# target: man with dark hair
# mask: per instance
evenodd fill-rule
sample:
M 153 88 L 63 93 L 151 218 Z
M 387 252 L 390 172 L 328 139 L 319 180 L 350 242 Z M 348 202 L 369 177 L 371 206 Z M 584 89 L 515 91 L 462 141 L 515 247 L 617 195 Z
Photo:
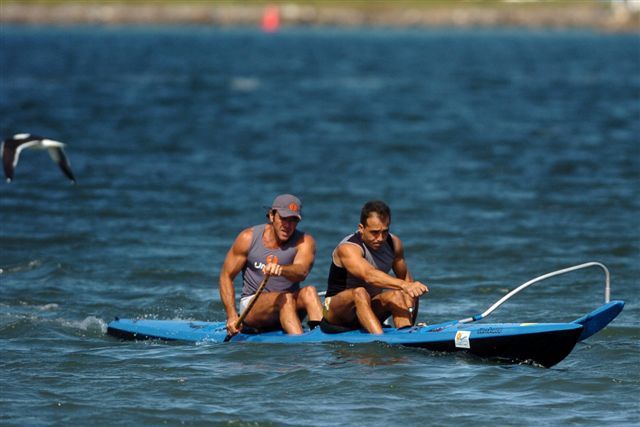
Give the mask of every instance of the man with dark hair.
M 319 323 L 322 316 L 322 307 L 315 287 L 311 286 L 300 287 L 300 283 L 308 276 L 315 259 L 315 241 L 312 236 L 297 229 L 297 225 L 301 218 L 301 201 L 296 197 L 288 193 L 276 197 L 267 213 L 268 223 L 248 228 L 239 234 L 226 256 L 219 278 L 219 290 L 227 315 L 227 328 L 229 335 L 236 335 L 239 331 L 235 324 L 239 318 L 235 303 L 235 294 L 233 282 L 238 273 L 242 272 L 243 285 L 240 306 L 241 312 L 245 309 L 267 274 L 271 277 L 255 304 L 244 320 L 244 324 L 254 329 L 263 330 L 282 329 L 289 334 L 302 334 L 302 328 L 299 315 L 306 312 L 311 328 Z
M 333 252 L 323 313 L 322 329 L 326 332 L 337 332 L 342 330 L 362 328 L 373 334 L 382 334 L 382 322 L 391 314 L 396 327 L 400 328 L 412 325 L 415 320 L 412 310 L 419 297 L 429 291 L 427 286 L 418 281 L 414 281 L 407 267 L 401 240 L 389 232 L 391 217 L 391 210 L 383 201 L 369 201 L 363 206 L 357 232 L 344 238 Z M 392 269 L 396 277 L 388 274 Z

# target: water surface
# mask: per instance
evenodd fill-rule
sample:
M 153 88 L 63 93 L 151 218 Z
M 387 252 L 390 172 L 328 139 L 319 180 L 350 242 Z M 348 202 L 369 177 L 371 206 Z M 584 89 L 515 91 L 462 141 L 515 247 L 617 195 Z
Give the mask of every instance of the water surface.
M 166 424 L 299 425 L 530 425 L 636 425 L 640 420 L 638 404 L 640 229 L 640 39 L 636 36 L 584 32 L 476 31 L 288 30 L 269 36 L 253 30 L 214 30 L 202 28 L 36 28 L 3 26 L 0 32 L 0 127 L 3 136 L 28 131 L 64 141 L 79 185 L 70 185 L 44 152 L 24 151 L 13 183 L 0 185 L 0 258 L 1 420 L 4 425 L 94 424 L 99 425 Z M 393 209 L 392 231 L 402 238 L 413 276 L 429 284 L 431 292 L 423 301 L 419 321 L 434 323 L 482 312 L 513 287 L 549 271 L 592 260 L 604 262 L 612 271 L 612 298 L 626 300 L 626 309 L 611 326 L 578 346 L 566 360 L 550 370 L 528 365 L 506 365 L 472 358 L 378 345 L 188 345 L 122 342 L 105 335 L 106 323 L 115 316 L 128 317 L 225 320 L 216 284 L 220 266 L 233 239 L 243 228 L 264 221 L 264 206 L 282 191 L 298 194 L 304 203 L 302 228 L 317 238 L 317 260 L 307 282 L 323 289 L 333 247 L 357 225 L 361 205 L 372 197 L 385 199 Z M 586 270 L 533 286 L 491 315 L 490 321 L 570 321 L 597 307 L 603 300 L 603 276 L 598 270 Z

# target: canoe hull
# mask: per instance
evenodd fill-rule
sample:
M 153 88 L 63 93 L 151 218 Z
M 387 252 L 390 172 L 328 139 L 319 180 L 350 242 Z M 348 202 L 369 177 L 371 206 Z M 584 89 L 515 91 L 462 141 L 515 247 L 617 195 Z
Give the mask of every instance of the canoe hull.
M 334 342 L 342 342 L 354 344 L 375 342 L 427 349 L 433 351 L 449 352 L 464 351 L 485 358 L 497 359 L 512 362 L 534 362 L 546 367 L 552 366 L 566 357 L 574 347 L 584 327 L 578 324 L 532 324 L 528 325 L 512 324 L 446 324 L 441 326 L 417 327 L 400 330 L 393 328 L 386 329 L 384 334 L 378 336 L 369 334 L 363 331 L 354 331 L 337 334 L 325 334 L 317 328 L 298 336 L 292 336 L 279 332 L 271 332 L 260 334 L 240 334 L 231 339 L 231 343 L 247 342 L 252 343 L 291 344 Z M 154 339 L 193 342 L 222 342 L 227 334 L 223 322 L 206 322 L 118 319 L 108 324 L 108 334 L 122 339 L 139 340 Z
M 385 328 L 383 335 L 372 335 L 362 330 L 358 330 L 335 334 L 324 333 L 318 328 L 299 335 L 287 335 L 280 331 L 257 334 L 238 334 L 231 339 L 230 343 L 311 344 L 330 342 L 343 342 L 353 344 L 380 342 L 392 346 L 397 345 L 443 352 L 466 352 L 480 357 L 512 362 L 532 362 L 549 368 L 563 360 L 573 349 L 576 343 L 596 333 L 605 327 L 621 312 L 624 305 L 624 301 L 612 301 L 598 308 L 592 312 L 570 323 L 463 323 L 452 321 L 430 326 L 420 326 L 403 329 Z M 222 343 L 226 335 L 225 322 L 210 322 L 178 320 L 117 319 L 109 323 L 107 330 L 108 334 L 122 339 L 135 340 L 153 339 L 174 341 Z
M 583 328 L 559 328 L 545 331 L 521 333 L 507 336 L 472 337 L 469 341 L 469 348 L 459 348 L 450 340 L 412 344 L 404 344 L 408 346 L 424 348 L 432 351 L 451 352 L 463 350 L 478 357 L 518 363 L 525 362 L 532 362 L 548 368 L 554 366 L 568 356 L 575 346 Z

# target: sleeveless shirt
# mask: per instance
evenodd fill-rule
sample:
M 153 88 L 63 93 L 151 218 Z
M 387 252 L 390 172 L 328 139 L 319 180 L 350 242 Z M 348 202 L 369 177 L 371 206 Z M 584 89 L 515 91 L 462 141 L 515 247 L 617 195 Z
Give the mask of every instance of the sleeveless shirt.
M 338 246 L 346 242 L 357 244 L 362 249 L 365 260 L 378 270 L 388 273 L 392 268 L 395 257 L 395 251 L 392 236 L 390 232 L 385 242 L 379 249 L 375 251 L 369 248 L 363 241 L 360 233 L 355 233 L 346 237 L 340 242 Z M 344 290 L 362 286 L 373 296 L 382 292 L 381 288 L 375 287 L 368 284 L 364 281 L 348 272 L 346 268 L 337 266 L 333 260 L 333 255 L 328 279 L 326 297 L 330 297 Z
M 243 287 L 242 290 L 242 297 L 253 295 L 257 290 L 265 276 L 262 271 L 263 266 L 267 263 L 267 258 L 272 256 L 277 258 L 277 263 L 281 265 L 288 265 L 292 264 L 297 252 L 296 244 L 305 233 L 297 229 L 286 243 L 280 248 L 268 248 L 264 246 L 262 238 L 265 228 L 267 224 L 252 226 L 252 239 L 246 262 L 242 270 Z M 282 276 L 271 276 L 265 288 L 265 292 L 274 291 L 295 291 L 299 289 L 299 282 L 292 282 Z

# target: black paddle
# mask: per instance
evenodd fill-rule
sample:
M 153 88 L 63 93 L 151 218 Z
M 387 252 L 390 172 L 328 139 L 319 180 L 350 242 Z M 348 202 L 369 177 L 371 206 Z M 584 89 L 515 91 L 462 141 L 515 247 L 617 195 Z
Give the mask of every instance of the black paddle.
M 252 308 L 266 285 L 271 275 L 267 274 L 255 293 L 247 306 L 241 315 L 238 319 L 235 324 L 235 329 L 239 329 L 244 320 L 249 313 Z M 232 337 L 234 335 L 227 334 L 223 342 L 228 342 Z

